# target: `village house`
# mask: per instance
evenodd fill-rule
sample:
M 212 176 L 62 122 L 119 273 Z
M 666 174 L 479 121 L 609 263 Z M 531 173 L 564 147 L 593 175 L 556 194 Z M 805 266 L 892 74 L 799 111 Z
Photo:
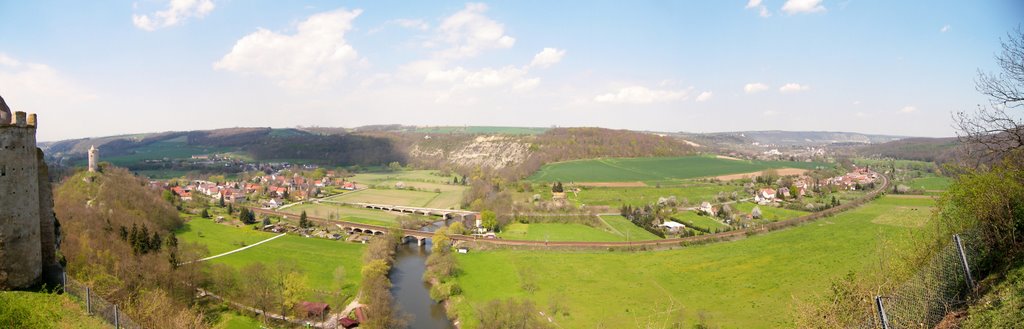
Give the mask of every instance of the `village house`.
M 674 221 L 668 220 L 666 222 L 665 220 L 662 224 L 658 225 L 665 228 L 670 232 L 676 233 L 686 228 L 683 224 Z
M 776 190 L 769 188 L 762 188 L 755 193 L 755 202 L 762 205 L 776 201 Z
M 705 201 L 701 203 L 700 207 L 697 209 L 698 213 L 710 216 L 715 216 L 717 212 L 710 202 Z

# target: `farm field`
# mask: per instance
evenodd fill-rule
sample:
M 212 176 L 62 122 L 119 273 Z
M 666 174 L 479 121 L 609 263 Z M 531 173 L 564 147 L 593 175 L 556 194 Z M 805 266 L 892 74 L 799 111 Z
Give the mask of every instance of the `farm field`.
M 792 168 L 811 169 L 828 164 L 803 162 L 769 161 L 755 161 L 723 159 L 710 156 L 688 156 L 684 157 L 638 158 L 611 158 L 569 161 L 546 165 L 529 178 L 537 182 L 551 182 L 555 181 L 572 182 L 624 182 L 673 180 L 754 172 L 774 168 Z
M 396 189 L 366 189 L 361 191 L 350 192 L 327 198 L 327 200 L 339 202 L 358 203 L 369 203 L 395 205 L 422 207 L 429 203 L 440 194 L 439 193 Z
M 318 204 L 303 204 L 297 205 L 283 209 L 282 211 L 299 215 L 302 211 L 306 211 L 308 216 L 320 218 L 341 220 L 359 223 L 378 225 L 386 225 L 393 224 L 400 214 L 377 210 L 358 208 L 326 203 Z
M 417 182 L 424 182 L 442 184 L 453 181 L 453 177 L 449 177 L 439 176 L 437 170 L 402 170 L 404 171 L 387 172 L 359 173 L 347 179 L 361 185 L 372 185 L 381 184 L 388 181 L 402 181 L 406 183 Z
M 919 208 L 922 214 L 935 204 L 933 200 L 884 197 L 857 209 L 796 227 L 739 240 L 666 251 L 637 253 L 500 250 L 457 255 L 462 273 L 457 279 L 463 291 L 463 298 L 455 305 L 463 323 L 474 324 L 474 307 L 491 300 L 514 297 L 531 299 L 542 310 L 547 310 L 552 301 L 557 301 L 565 311 L 554 316 L 554 321 L 562 328 L 613 328 L 636 327 L 638 323 L 660 323 L 667 309 L 682 312 L 688 324 L 696 322 L 700 312 L 712 326 L 728 328 L 759 328 L 792 327 L 792 302 L 829 290 L 832 281 L 852 271 L 865 272 L 877 271 L 878 259 L 874 252 L 883 241 L 893 246 L 892 255 L 909 249 L 925 230 L 874 222 L 882 216 L 902 207 Z M 522 289 L 524 276 L 536 290 L 530 293 Z

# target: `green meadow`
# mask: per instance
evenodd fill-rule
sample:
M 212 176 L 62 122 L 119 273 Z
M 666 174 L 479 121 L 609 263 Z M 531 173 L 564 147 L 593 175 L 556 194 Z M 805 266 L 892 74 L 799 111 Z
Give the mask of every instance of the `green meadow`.
M 940 190 L 947 190 L 952 183 L 953 182 L 952 178 L 947 177 L 935 176 L 930 176 L 926 177 L 916 178 L 911 180 L 909 184 L 911 188 L 917 188 L 931 191 Z
M 332 290 L 333 273 L 338 266 L 345 268 L 346 294 L 353 297 L 358 288 L 361 278 L 360 270 L 362 265 L 361 261 L 364 245 L 353 243 L 315 238 L 306 238 L 294 235 L 287 235 L 242 251 L 210 260 L 207 262 L 226 264 L 238 269 L 256 262 L 262 262 L 272 267 L 277 262 L 294 262 L 306 275 L 310 288 L 321 290 Z M 243 244 L 248 245 L 274 236 L 278 234 L 257 231 L 248 226 L 236 227 L 214 223 L 210 219 L 193 218 L 175 233 L 180 241 L 198 243 L 206 246 L 213 255 L 240 248 Z
M 503 239 L 539 241 L 569 241 L 602 242 L 651 240 L 660 238 L 636 226 L 621 216 L 602 216 L 602 220 L 608 225 L 602 229 L 575 223 L 515 223 L 507 225 L 497 235 Z
M 775 168 L 797 168 L 810 169 L 830 165 L 810 162 L 764 161 L 734 160 L 718 158 L 712 156 L 688 156 L 684 157 L 636 158 L 612 158 L 580 160 L 547 164 L 529 178 L 534 181 L 541 182 L 561 181 L 566 182 L 622 182 L 674 180 L 754 172 Z
M 865 272 L 878 271 L 877 249 L 879 245 L 893 245 L 892 255 L 911 248 L 914 240 L 927 231 L 914 225 L 928 221 L 932 199 L 884 197 L 860 208 L 799 226 L 734 241 L 687 247 L 674 250 L 636 253 L 599 251 L 580 252 L 507 250 L 485 251 L 456 255 L 462 272 L 457 279 L 464 293 L 456 302 L 456 309 L 466 328 L 475 328 L 474 308 L 493 299 L 516 297 L 531 299 L 546 313 L 555 302 L 564 310 L 552 317 L 559 328 L 629 328 L 660 322 L 669 313 L 681 312 L 688 324 L 697 323 L 700 313 L 711 325 L 726 328 L 761 328 L 792 327 L 793 301 L 827 292 L 832 281 L 852 271 Z M 889 218 L 894 209 L 914 218 L 896 221 Z M 523 286 L 536 287 L 527 291 Z

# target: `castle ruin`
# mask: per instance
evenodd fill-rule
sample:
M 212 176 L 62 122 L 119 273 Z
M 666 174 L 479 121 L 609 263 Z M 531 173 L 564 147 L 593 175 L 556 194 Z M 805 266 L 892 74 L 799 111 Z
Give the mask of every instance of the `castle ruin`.
M 43 158 L 43 152 L 36 147 L 37 118 L 35 114 L 27 114 L 21 111 L 12 113 L 0 96 L 0 290 L 29 288 L 42 282 L 45 277 L 52 282 L 54 277 L 59 277 L 62 270 L 56 256 L 58 245 L 59 225 L 55 216 L 48 168 Z

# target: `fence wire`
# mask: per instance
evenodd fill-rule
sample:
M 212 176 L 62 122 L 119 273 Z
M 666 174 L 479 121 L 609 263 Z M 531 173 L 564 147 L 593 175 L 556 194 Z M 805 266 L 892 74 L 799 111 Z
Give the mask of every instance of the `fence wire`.
M 965 309 L 972 298 L 974 284 L 978 278 L 984 277 L 981 270 L 987 254 L 983 245 L 969 234 L 960 234 L 963 255 L 955 237 L 926 263 L 907 281 L 898 286 L 888 294 L 876 297 L 872 316 L 863 320 L 856 328 L 874 328 L 893 329 L 916 328 L 932 328 L 939 324 L 949 313 Z
M 94 315 L 115 326 L 115 328 L 138 329 L 144 328 L 128 317 L 118 305 L 109 302 L 91 290 L 88 286 L 69 277 L 64 276 L 64 293 L 76 296 L 84 302 L 86 310 L 90 315 Z

